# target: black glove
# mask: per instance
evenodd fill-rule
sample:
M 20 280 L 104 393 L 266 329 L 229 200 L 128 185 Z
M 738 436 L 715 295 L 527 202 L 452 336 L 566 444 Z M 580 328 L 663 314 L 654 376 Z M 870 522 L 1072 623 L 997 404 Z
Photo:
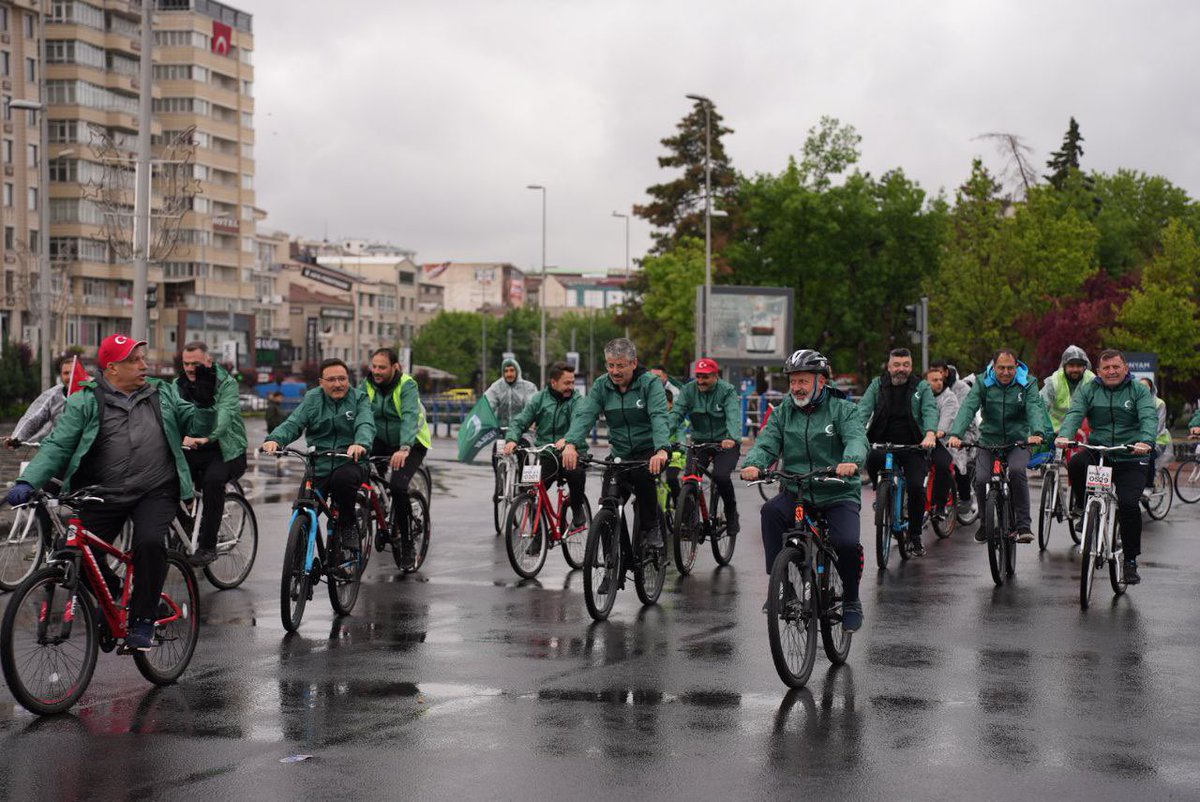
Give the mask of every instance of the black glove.
M 215 368 L 198 365 L 195 370 L 196 377 L 193 386 L 193 401 L 198 407 L 205 408 L 212 407 L 215 402 L 217 379 L 217 372 Z

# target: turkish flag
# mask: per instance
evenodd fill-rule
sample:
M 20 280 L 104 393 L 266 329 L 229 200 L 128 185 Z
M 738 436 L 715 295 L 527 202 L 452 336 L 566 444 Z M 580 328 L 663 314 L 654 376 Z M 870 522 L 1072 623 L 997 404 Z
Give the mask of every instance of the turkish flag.
M 91 380 L 90 376 L 77 356 L 73 357 L 72 369 L 67 392 L 68 396 L 75 393 L 80 389 L 83 382 Z
M 223 24 L 214 20 L 212 24 L 212 42 L 211 46 L 212 52 L 222 55 L 229 55 L 232 44 L 232 30 L 231 26 Z

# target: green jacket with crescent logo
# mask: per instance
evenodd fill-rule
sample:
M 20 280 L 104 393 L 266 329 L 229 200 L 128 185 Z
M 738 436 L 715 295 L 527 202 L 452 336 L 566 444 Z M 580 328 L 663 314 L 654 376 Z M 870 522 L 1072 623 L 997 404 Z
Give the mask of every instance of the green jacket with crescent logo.
M 419 389 L 414 378 L 406 373 L 402 375 L 388 394 L 380 391 L 369 377 L 361 386 L 368 398 L 374 415 L 377 438 L 392 448 L 411 447 L 414 442 L 420 442 L 427 450 L 431 445 L 431 436 L 424 409 L 419 397 Z
M 1060 431 L 1060 436 L 1072 439 L 1086 417 L 1091 425 L 1089 443 L 1101 446 L 1113 446 L 1142 442 L 1153 447 L 1156 441 L 1158 424 L 1154 396 L 1144 384 L 1127 376 L 1125 380 L 1115 388 L 1108 388 L 1099 377 L 1081 385 L 1077 389 Z M 1111 455 L 1111 459 L 1141 459 L 1129 452 L 1117 452 Z
M 817 404 L 801 409 L 788 397 L 775 410 L 744 461 L 744 466 L 764 469 L 773 462 L 779 461 L 786 472 L 805 473 L 846 462 L 863 465 L 869 446 L 861 417 L 855 404 L 826 389 Z M 844 501 L 861 504 L 861 478 L 856 474 L 842 482 L 812 482 L 804 494 L 820 507 Z M 795 494 L 798 488 L 788 487 Z
M 596 380 L 587 396 L 578 403 L 566 440 L 578 448 L 584 447 L 589 431 L 602 413 L 607 421 L 612 456 L 623 459 L 641 458 L 658 450 L 670 451 L 669 418 L 666 397 L 661 381 L 653 374 L 638 367 L 625 393 L 620 392 L 607 374 Z
M 512 421 L 507 431 L 506 442 L 519 442 L 521 436 L 532 426 L 536 426 L 535 446 L 540 447 L 551 444 L 567 437 L 580 398 L 574 393 L 567 399 L 556 393 L 549 387 L 545 387 L 532 397 L 522 410 Z M 577 448 L 581 451 L 586 449 L 586 442 Z
M 376 432 L 375 419 L 367 393 L 359 388 L 351 387 L 343 399 L 335 401 L 319 387 L 308 391 L 295 411 L 268 436 L 267 440 L 285 447 L 304 433 L 308 446 L 319 451 L 343 451 L 355 443 L 370 451 Z M 348 460 L 343 457 L 317 460 L 316 475 L 324 477 Z
M 71 490 L 71 480 L 83 459 L 94 444 L 100 429 L 101 414 L 95 393 L 96 381 L 86 381 L 81 384 L 81 389 L 67 398 L 63 413 L 52 432 L 19 479 L 39 489 L 53 476 L 62 475 L 64 490 Z M 186 501 L 194 496 L 190 471 L 182 447 L 182 437 L 192 424 L 197 407 L 179 397 L 173 384 L 149 377 L 146 381 L 156 388 L 165 438 L 171 450 L 179 480 L 180 498 Z
M 228 462 L 245 454 L 248 441 L 244 420 L 242 416 L 237 382 L 223 366 L 215 365 L 217 384 L 215 403 L 211 408 L 196 408 L 192 422 L 185 434 L 192 437 L 202 437 L 218 442 L 223 460 Z M 174 383 L 177 390 L 179 383 L 178 379 Z
M 974 419 L 976 412 L 982 410 L 979 442 L 984 445 L 998 445 L 1025 440 L 1032 435 L 1049 436 L 1053 429 L 1038 389 L 1038 382 L 1023 363 L 1018 363 L 1018 370 L 1013 380 L 1007 385 L 1000 384 L 991 365 L 974 383 L 961 405 L 950 434 L 962 438 Z
M 676 434 L 683 420 L 690 419 L 692 427 L 692 440 L 697 443 L 711 443 L 726 440 L 741 441 L 741 402 L 738 392 L 731 383 L 719 379 L 710 392 L 701 392 L 695 380 L 685 384 L 675 401 L 670 414 L 670 428 L 672 435 Z

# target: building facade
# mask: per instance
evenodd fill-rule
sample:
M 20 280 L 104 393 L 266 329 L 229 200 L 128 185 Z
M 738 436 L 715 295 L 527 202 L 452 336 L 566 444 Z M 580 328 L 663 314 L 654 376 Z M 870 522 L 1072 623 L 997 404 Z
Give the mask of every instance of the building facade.
M 526 304 L 526 278 L 524 272 L 509 263 L 494 262 L 488 263 L 445 262 L 422 265 L 424 282 L 441 286 L 444 292 L 443 307 L 446 311 L 494 311 L 520 307 Z

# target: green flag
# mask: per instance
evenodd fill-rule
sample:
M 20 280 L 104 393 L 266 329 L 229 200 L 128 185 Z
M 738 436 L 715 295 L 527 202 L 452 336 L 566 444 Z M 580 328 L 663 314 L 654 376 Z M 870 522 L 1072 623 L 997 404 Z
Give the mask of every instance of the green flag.
M 500 435 L 500 428 L 488 401 L 484 396 L 473 408 L 462 423 L 458 435 L 458 461 L 467 463 L 472 462 L 478 453 L 498 439 Z

